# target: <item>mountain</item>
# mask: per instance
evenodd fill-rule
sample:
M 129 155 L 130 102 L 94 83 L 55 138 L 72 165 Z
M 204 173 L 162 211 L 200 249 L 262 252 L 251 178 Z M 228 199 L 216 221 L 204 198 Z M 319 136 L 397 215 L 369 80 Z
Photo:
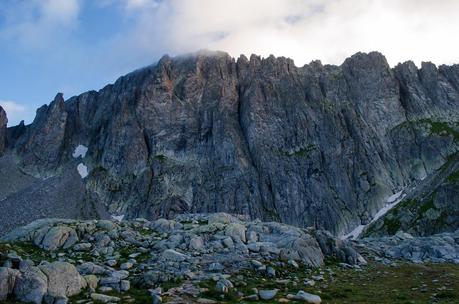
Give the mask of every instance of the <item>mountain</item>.
M 165 56 L 156 64 L 133 72 L 100 90 L 87 92 L 64 101 L 61 93 L 50 104 L 40 107 L 32 124 L 8 128 L 6 149 L 0 163 L 1 220 L 5 223 L 3 232 L 41 217 L 102 218 L 114 215 L 129 218 L 170 218 L 179 213 L 212 212 L 238 213 L 265 220 L 272 220 L 302 227 L 312 226 L 329 230 L 336 235 L 346 234 L 357 226 L 368 224 L 394 194 L 403 191 L 407 194 L 437 175 L 459 149 L 459 65 L 437 67 L 431 63 L 425 63 L 419 68 L 412 62 L 405 62 L 391 69 L 382 53 L 356 53 L 339 66 L 323 65 L 318 60 L 299 68 L 288 58 L 271 56 L 264 59 L 257 56 L 233 58 L 222 52 L 200 52 L 195 54 L 172 58 Z M 447 221 L 448 225 L 431 231 L 440 232 L 459 228 L 458 221 Z M 5 118 L 0 114 L 0 143 L 4 142 L 2 132 Z M 457 204 L 457 196 L 449 196 Z
M 8 122 L 6 114 L 3 108 L 0 105 L 0 155 L 2 155 L 5 149 L 6 143 L 7 123 Z

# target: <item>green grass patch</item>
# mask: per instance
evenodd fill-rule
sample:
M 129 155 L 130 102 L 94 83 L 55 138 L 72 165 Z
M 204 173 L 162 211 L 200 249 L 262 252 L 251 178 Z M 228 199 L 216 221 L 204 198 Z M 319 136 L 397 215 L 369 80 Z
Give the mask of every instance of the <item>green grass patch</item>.
M 456 171 L 452 173 L 447 177 L 447 181 L 450 183 L 456 183 L 459 179 L 459 171 Z
M 155 155 L 155 159 L 159 160 L 160 161 L 165 161 L 167 160 L 167 156 L 160 154 L 159 155 Z

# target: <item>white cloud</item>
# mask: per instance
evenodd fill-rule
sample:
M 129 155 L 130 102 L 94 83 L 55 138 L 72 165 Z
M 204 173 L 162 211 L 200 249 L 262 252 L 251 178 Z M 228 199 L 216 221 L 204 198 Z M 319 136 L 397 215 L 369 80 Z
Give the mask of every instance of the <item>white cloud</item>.
M 62 43 L 63 38 L 71 34 L 71 30 L 76 28 L 78 18 L 80 10 L 80 0 L 29 0 L 31 1 L 7 3 L 7 1 L 4 6 L 0 8 L 0 15 L 4 20 L 3 28 L 0 29 L 0 40 L 8 41 L 8 43 L 16 43 L 25 48 L 34 48 L 38 49 L 47 48 L 51 48 Z
M 226 50 L 236 57 L 242 53 L 249 55 L 254 53 L 266 56 L 270 54 L 292 57 L 297 64 L 303 64 L 315 59 L 321 59 L 325 62 L 339 64 L 348 56 L 358 51 L 367 51 L 378 50 L 384 53 L 392 65 L 410 59 L 418 63 L 424 60 L 431 60 L 437 63 L 450 63 L 459 61 L 459 40 L 454 39 L 459 29 L 459 19 L 457 15 L 459 8 L 459 1 L 453 0 L 434 1 L 424 0 L 236 0 L 174 0 L 157 2 L 153 0 L 124 0 L 132 6 L 143 7 L 137 13 L 137 25 L 129 38 L 132 46 L 156 52 L 160 50 L 174 54 L 193 51 L 203 48 Z
M 13 126 L 18 124 L 22 120 L 24 120 L 26 124 L 31 123 L 35 115 L 35 110 L 23 104 L 14 101 L 4 100 L 0 100 L 0 105 L 5 111 L 7 115 L 8 121 L 8 126 Z

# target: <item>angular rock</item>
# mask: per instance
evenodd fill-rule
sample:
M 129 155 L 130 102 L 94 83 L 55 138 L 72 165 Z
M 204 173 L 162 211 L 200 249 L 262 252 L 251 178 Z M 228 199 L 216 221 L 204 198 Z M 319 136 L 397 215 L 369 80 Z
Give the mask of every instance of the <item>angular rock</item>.
M 43 264 L 39 266 L 40 270 L 47 276 L 48 280 L 48 286 L 47 293 L 54 297 L 70 297 L 79 294 L 83 288 L 87 286 L 85 279 L 79 274 L 77 270 L 72 264 L 65 262 L 52 262 L 54 263 Z
M 2 301 L 6 300 L 9 295 L 12 294 L 16 281 L 16 279 L 19 275 L 19 271 L 10 268 L 0 267 L 0 301 Z
M 182 262 L 186 260 L 187 258 L 187 256 L 172 249 L 167 249 L 162 253 L 162 257 L 167 260 L 177 262 Z
M 55 250 L 61 247 L 65 249 L 70 247 L 74 245 L 78 240 L 77 234 L 76 234 L 75 230 L 69 227 L 65 226 L 56 226 L 48 230 L 43 239 L 39 244 L 40 247 L 46 250 L 51 251 Z
M 44 296 L 47 292 L 48 288 L 48 279 L 46 275 L 37 267 L 30 267 L 23 272 L 17 277 L 13 292 L 15 297 L 18 301 L 30 303 L 41 304 Z
M 108 303 L 119 302 L 121 301 L 121 299 L 117 297 L 100 294 L 96 293 L 93 293 L 92 292 L 91 297 L 92 300 L 104 303 Z
M 96 290 L 99 282 L 99 278 L 97 276 L 93 275 L 85 275 L 84 278 L 86 281 L 88 287 L 92 290 Z
M 246 227 L 243 225 L 239 223 L 231 223 L 226 226 L 225 233 L 226 235 L 231 237 L 232 238 L 234 242 L 239 242 L 246 243 Z
M 189 244 L 190 249 L 197 251 L 201 251 L 204 247 L 204 241 L 202 237 L 198 236 L 194 237 L 190 240 L 190 246 Z
M 321 303 L 321 299 L 320 296 L 319 296 L 305 292 L 300 290 L 294 297 L 295 300 L 303 301 L 307 303 L 315 304 L 319 304 Z
M 278 290 L 276 289 L 272 289 L 274 290 L 259 290 L 259 295 L 261 299 L 266 300 L 270 300 L 274 298 L 277 294 Z

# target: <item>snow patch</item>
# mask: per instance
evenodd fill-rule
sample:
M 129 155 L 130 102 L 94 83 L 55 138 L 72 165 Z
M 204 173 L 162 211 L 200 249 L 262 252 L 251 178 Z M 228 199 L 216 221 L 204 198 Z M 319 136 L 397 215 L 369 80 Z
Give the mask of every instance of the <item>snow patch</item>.
M 387 199 L 387 203 L 392 203 L 394 202 L 402 195 L 403 191 L 404 190 L 400 191 L 394 194 Z
M 121 215 L 117 216 L 113 215 L 111 217 L 112 219 L 120 222 L 124 219 L 125 215 Z
M 384 207 L 377 212 L 370 223 L 373 223 L 384 215 L 399 203 L 406 195 L 404 193 L 402 196 L 403 191 L 403 190 L 395 194 L 388 198 L 387 203 Z
M 403 193 L 403 190 L 400 191 L 392 195 L 386 200 L 387 204 L 376 213 L 368 225 L 360 225 L 358 226 L 349 233 L 343 236 L 341 236 L 341 239 L 345 240 L 346 239 L 357 239 L 367 226 L 373 223 L 379 219 L 383 216 L 389 211 L 402 201 L 406 194 Z
M 88 148 L 86 146 L 79 144 L 75 149 L 73 154 L 71 155 L 75 158 L 82 157 L 83 159 L 86 155 L 88 151 Z
M 358 225 L 356 228 L 349 233 L 341 237 L 341 239 L 345 240 L 346 239 L 357 239 L 357 238 L 363 231 L 366 226 L 367 225 Z
M 83 180 L 85 178 L 88 176 L 88 170 L 87 166 L 82 163 L 80 163 L 79 165 L 78 163 L 77 170 Z

